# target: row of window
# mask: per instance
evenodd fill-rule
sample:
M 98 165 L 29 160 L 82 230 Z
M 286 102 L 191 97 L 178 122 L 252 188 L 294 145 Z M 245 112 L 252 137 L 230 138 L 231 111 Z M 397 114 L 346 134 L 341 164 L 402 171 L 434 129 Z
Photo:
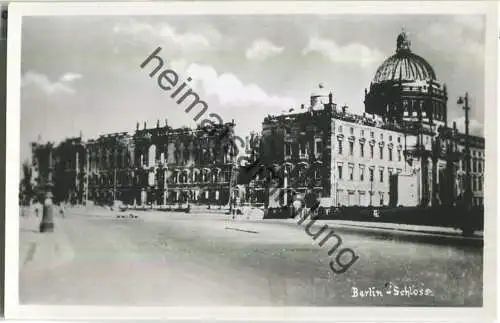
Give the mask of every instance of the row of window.
M 339 125 L 338 129 L 338 133 L 341 134 L 343 133 L 343 126 L 341 125 Z M 354 135 L 354 127 L 350 127 L 349 129 L 349 133 L 350 135 Z M 364 129 L 360 129 L 360 137 L 364 137 L 365 135 L 365 131 Z M 375 134 L 374 131 L 370 131 L 370 138 L 375 138 Z M 384 134 L 382 133 L 380 133 L 380 140 L 383 141 L 384 139 Z M 389 138 L 389 142 L 392 142 L 393 140 L 393 135 L 389 135 L 388 138 Z M 401 143 L 401 136 L 398 136 L 397 139 L 397 143 Z
M 359 146 L 359 157 L 365 157 L 365 143 L 360 141 Z M 387 146 L 387 155 L 388 161 L 394 161 L 393 148 Z M 341 155 L 343 154 L 343 142 L 340 138 L 338 141 L 337 150 L 338 154 Z M 384 146 L 378 146 L 378 156 L 380 160 L 384 160 Z M 371 159 L 375 158 L 375 145 L 369 145 L 369 155 Z M 350 140 L 349 145 L 349 156 L 354 156 L 354 142 Z M 398 162 L 402 161 L 402 153 L 401 149 L 397 149 L 396 157 Z
M 483 173 L 484 169 L 484 160 L 473 158 L 472 157 L 471 166 L 471 171 L 474 173 Z M 466 164 L 464 160 L 462 160 L 460 164 L 460 169 L 465 172 L 466 170 Z
M 308 156 L 310 152 L 310 143 L 305 141 L 300 141 L 299 143 L 295 144 L 294 144 L 290 142 L 286 142 L 284 145 L 285 152 L 285 157 L 288 157 L 293 156 L 294 150 L 294 148 L 298 148 L 299 157 L 300 156 Z M 318 138 L 316 138 L 314 144 L 314 149 L 313 153 L 317 156 L 323 152 L 323 144 L 322 139 Z
M 231 175 L 230 171 L 222 172 L 219 175 L 215 174 L 209 175 L 205 173 L 200 174 L 196 173 L 190 177 L 185 174 L 183 174 L 168 177 L 168 183 L 173 184 L 209 183 L 222 183 L 229 182 Z M 116 185 L 130 185 L 134 182 L 137 186 L 142 183 L 148 182 L 148 175 L 143 175 L 133 176 L 121 173 L 116 175 Z M 113 185 L 115 178 L 112 176 L 103 176 L 101 177 L 89 177 L 89 185 Z M 159 182 L 163 181 L 163 175 L 159 175 L 151 178 L 150 182 L 154 182 L 156 186 Z M 152 172 L 149 176 L 154 175 Z
M 346 179 L 343 174 L 344 164 L 337 164 L 337 175 L 339 180 L 345 179 L 351 181 L 355 181 L 354 169 L 355 169 L 354 165 L 348 165 L 348 171 Z M 365 181 L 365 168 L 367 168 L 365 165 L 359 165 L 358 172 L 358 176 L 356 180 Z M 375 182 L 376 178 L 375 177 L 375 166 L 368 167 L 368 176 L 367 180 L 371 182 Z M 385 171 L 385 167 L 379 167 L 378 174 L 378 180 L 380 183 L 384 183 Z M 398 169 L 388 168 L 388 174 L 398 174 L 402 172 L 402 169 Z
M 482 177 L 473 175 L 471 179 L 472 181 L 472 191 L 474 192 L 478 191 L 482 191 L 483 189 L 483 181 Z
M 101 168 L 113 167 L 124 168 L 128 167 L 130 164 L 130 158 L 128 154 L 123 156 L 121 155 L 115 156 L 115 158 L 111 159 L 105 157 L 100 159 L 89 159 L 91 169 L 94 170 Z M 197 161 L 201 164 L 211 164 L 211 163 L 219 160 L 223 163 L 228 163 L 230 159 L 229 154 L 223 154 L 219 156 L 215 157 L 211 156 L 209 152 L 205 151 L 204 153 L 200 153 L 195 155 L 198 159 Z M 149 159 L 148 164 L 145 163 L 144 156 L 140 154 L 140 160 L 136 161 L 141 165 L 153 167 L 156 163 L 155 159 L 151 158 Z M 165 154 L 161 152 L 160 159 L 160 163 L 164 164 L 166 163 Z M 175 157 L 171 156 L 168 161 L 170 163 L 176 163 Z M 183 160 L 185 161 L 189 160 L 191 154 L 186 153 Z

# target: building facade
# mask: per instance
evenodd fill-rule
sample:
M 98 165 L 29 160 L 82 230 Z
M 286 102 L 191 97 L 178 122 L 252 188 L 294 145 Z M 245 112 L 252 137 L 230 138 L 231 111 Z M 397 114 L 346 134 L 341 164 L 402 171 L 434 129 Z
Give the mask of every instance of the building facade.
M 34 143 L 32 149 L 36 176 L 46 179 L 49 173 L 52 177 L 54 197 L 57 202 L 109 204 L 116 200 L 128 205 L 165 207 L 189 204 L 225 205 L 229 202 L 231 176 L 234 169 L 235 152 L 232 138 L 234 134 L 234 122 L 195 129 L 183 128 L 174 129 L 166 124 L 162 127 L 158 121 L 156 127 L 139 129 L 139 123 L 133 135 L 124 132 L 104 135 L 86 142 L 79 138 L 67 139 L 58 145 Z M 53 169 L 49 172 L 48 158 L 51 158 Z
M 439 82 L 431 65 L 424 59 L 411 51 L 411 43 L 404 31 L 397 37 L 395 54 L 384 61 L 377 70 L 369 89 L 365 89 L 365 111 L 362 115 L 352 114 L 347 106 L 339 107 L 333 102 L 333 93 L 324 92 L 323 86 L 311 94 L 311 100 L 308 106 L 275 116 L 268 116 L 263 123 L 261 158 L 279 174 L 279 183 L 270 181 L 268 185 L 279 188 L 279 198 L 269 195 L 270 201 L 278 201 L 277 206 L 286 205 L 288 192 L 304 192 L 307 187 L 312 188 L 329 204 L 336 206 L 412 206 L 457 205 L 464 197 L 467 185 L 466 166 L 467 145 L 471 152 L 471 166 L 470 181 L 473 205 L 483 205 L 484 138 L 459 133 L 455 123 L 449 124 L 447 109 L 448 98 L 446 85 Z

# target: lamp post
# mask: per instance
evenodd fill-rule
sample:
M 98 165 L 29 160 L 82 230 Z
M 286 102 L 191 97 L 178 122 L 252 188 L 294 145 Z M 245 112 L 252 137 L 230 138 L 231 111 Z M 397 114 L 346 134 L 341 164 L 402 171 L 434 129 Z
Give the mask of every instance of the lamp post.
M 473 234 L 473 229 L 470 223 L 470 219 L 469 218 L 472 204 L 471 177 L 470 153 L 469 136 L 469 112 L 470 110 L 468 93 L 466 92 L 464 97 L 460 96 L 456 104 L 463 105 L 463 109 L 465 112 L 465 151 L 464 158 L 466 171 L 465 188 L 463 211 L 464 218 L 462 219 L 461 228 L 464 236 L 469 236 Z
M 456 104 L 462 105 L 465 112 L 465 152 L 464 157 L 466 174 L 465 185 L 465 189 L 464 200 L 466 212 L 470 210 L 472 197 L 471 184 L 471 172 L 470 157 L 469 132 L 469 112 L 470 110 L 468 93 L 465 93 L 465 96 L 460 96 Z
M 53 232 L 54 228 L 53 210 L 52 191 L 53 184 L 52 181 L 52 145 L 48 144 L 46 149 L 48 149 L 48 167 L 47 180 L 45 184 L 45 198 L 44 202 L 42 220 L 39 228 L 41 233 L 48 232 Z

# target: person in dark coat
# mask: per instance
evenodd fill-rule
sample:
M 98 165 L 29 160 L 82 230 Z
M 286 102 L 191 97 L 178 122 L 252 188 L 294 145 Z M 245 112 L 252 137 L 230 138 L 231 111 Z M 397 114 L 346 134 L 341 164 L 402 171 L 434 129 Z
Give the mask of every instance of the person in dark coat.
M 316 212 L 319 205 L 318 196 L 310 186 L 307 191 L 304 198 L 305 208 L 305 217 L 309 216 L 309 215 L 313 216 Z

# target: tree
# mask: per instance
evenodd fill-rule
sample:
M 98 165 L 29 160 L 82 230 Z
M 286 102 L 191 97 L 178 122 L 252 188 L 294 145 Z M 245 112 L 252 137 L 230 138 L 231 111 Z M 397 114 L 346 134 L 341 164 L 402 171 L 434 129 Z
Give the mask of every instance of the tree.
M 19 194 L 19 203 L 22 205 L 29 205 L 32 200 L 35 196 L 35 190 L 32 184 L 32 169 L 28 163 L 29 162 L 24 162 L 22 166 L 23 173 L 23 177 L 20 183 Z

